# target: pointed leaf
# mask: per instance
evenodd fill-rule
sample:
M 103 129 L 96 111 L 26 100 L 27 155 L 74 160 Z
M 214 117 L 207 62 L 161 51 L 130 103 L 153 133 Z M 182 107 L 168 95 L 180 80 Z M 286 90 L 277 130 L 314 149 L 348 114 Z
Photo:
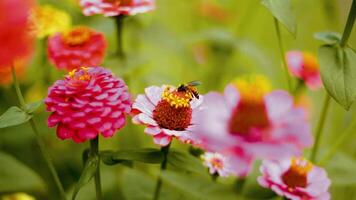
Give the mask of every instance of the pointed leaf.
M 77 183 L 74 189 L 72 197 L 72 200 L 76 200 L 75 199 L 80 189 L 85 185 L 91 180 L 95 173 L 98 168 L 99 164 L 99 158 L 96 156 L 90 156 L 86 162 L 83 170 L 78 182 Z
M 124 161 L 135 161 L 147 163 L 161 163 L 163 159 L 163 155 L 161 151 L 158 149 L 149 148 L 146 148 L 142 149 L 135 149 L 131 150 L 115 151 L 117 152 L 111 151 L 105 151 L 101 152 L 101 157 L 103 162 L 108 165 L 114 165 L 120 163 Z
M 4 128 L 18 125 L 22 124 L 26 122 L 32 118 L 32 116 L 27 114 L 26 112 L 21 109 L 17 107 L 13 106 L 14 107 L 10 107 L 5 113 L 0 116 L 0 128 Z
M 209 175 L 207 171 L 209 171 L 202 164 L 202 160 L 184 152 L 173 150 L 169 152 L 168 159 L 168 166 L 170 170 L 190 172 L 195 173 L 202 175 L 208 176 Z
M 262 3 L 272 14 L 280 23 L 284 25 L 289 32 L 294 36 L 296 35 L 296 20 L 294 15 L 292 11 L 292 8 L 290 0 L 263 0 Z
M 347 110 L 348 110 L 356 97 L 356 54 L 350 47 L 342 48 L 336 45 L 324 45 L 319 48 L 318 57 L 320 65 L 321 76 L 325 87 L 328 93 L 341 105 Z
M 27 113 L 31 114 L 33 113 L 43 104 L 43 100 L 42 100 L 40 101 L 39 101 L 27 104 L 25 109 Z
M 335 44 L 340 42 L 341 40 L 341 35 L 339 33 L 333 32 L 318 32 L 314 34 L 314 38 L 315 38 L 319 40 L 323 41 L 328 44 Z
M 28 167 L 10 155 L 4 152 L 0 152 L 0 189 L 0 193 L 6 192 L 25 191 L 37 191 L 44 190 L 45 186 L 43 181 L 38 174 Z

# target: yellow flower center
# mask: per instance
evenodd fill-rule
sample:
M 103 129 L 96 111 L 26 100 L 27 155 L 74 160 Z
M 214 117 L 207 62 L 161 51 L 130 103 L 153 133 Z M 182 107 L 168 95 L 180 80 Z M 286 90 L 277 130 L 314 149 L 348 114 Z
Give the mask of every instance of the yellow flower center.
M 193 97 L 191 93 L 187 92 L 179 92 L 176 90 L 173 91 L 172 92 L 171 87 L 166 87 L 162 95 L 162 100 L 163 100 L 167 102 L 173 107 L 177 108 L 186 107 L 190 107 L 190 102 Z
M 309 72 L 313 72 L 318 71 L 319 67 L 317 60 L 317 59 L 313 54 L 306 52 L 304 52 L 303 55 L 304 65 L 304 69 Z
M 223 163 L 221 159 L 217 158 L 213 158 L 211 161 L 212 166 L 217 169 L 223 169 Z
M 91 79 L 91 77 L 89 73 L 88 72 L 89 68 L 87 67 L 81 67 L 79 71 L 76 69 L 74 69 L 68 73 L 68 77 L 72 79 L 72 80 L 87 81 Z
M 263 101 L 263 97 L 271 90 L 271 85 L 269 81 L 264 76 L 258 75 L 250 75 L 252 76 L 247 76 L 243 78 L 237 79 L 232 83 L 236 86 L 237 90 L 238 89 L 240 96 L 244 101 L 255 102 L 259 102 Z
M 308 173 L 312 170 L 313 166 L 313 164 L 307 160 L 301 157 L 295 157 L 297 158 L 292 158 L 290 168 L 282 175 L 282 179 L 285 184 L 290 188 L 300 187 L 305 188 L 307 185 L 307 177 Z
M 90 28 L 83 26 L 78 26 L 67 32 L 63 33 L 62 38 L 65 43 L 71 46 L 81 45 L 88 41 L 90 39 L 91 35 L 92 32 Z

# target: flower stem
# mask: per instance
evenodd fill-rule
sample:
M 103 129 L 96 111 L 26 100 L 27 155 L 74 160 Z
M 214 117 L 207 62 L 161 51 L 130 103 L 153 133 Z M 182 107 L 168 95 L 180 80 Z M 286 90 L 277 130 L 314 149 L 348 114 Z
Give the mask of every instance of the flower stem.
M 59 190 L 60 194 L 62 200 L 66 200 L 66 195 L 57 173 L 53 164 L 52 160 L 50 156 L 43 140 L 39 133 L 36 124 L 32 117 L 29 121 L 29 122 L 33 131 L 35 135 L 35 137 L 41 153 L 49 169 L 54 180 L 58 190 Z M 20 104 L 21 107 L 24 108 L 26 104 L 24 99 L 19 85 L 14 67 L 13 65 L 12 68 L 12 75 L 15 88 L 17 96 L 19 100 Z
M 282 61 L 285 73 L 285 74 L 287 81 L 288 90 L 291 92 L 292 92 L 292 81 L 290 76 L 289 73 L 288 67 L 285 59 L 284 52 L 285 52 L 284 49 L 282 41 L 280 28 L 278 20 L 275 17 L 274 19 L 275 27 L 277 35 L 279 48 L 280 54 Z
M 328 111 L 331 97 L 330 97 L 327 92 L 326 94 L 322 108 L 319 118 L 315 133 L 316 136 L 314 145 L 311 153 L 310 160 L 313 162 L 315 162 L 316 157 L 320 143 L 321 138 L 324 126 L 325 121 Z
M 351 34 L 354 23 L 356 16 L 356 0 L 353 0 L 348 17 L 346 24 L 340 44 L 341 47 L 345 47 L 349 38 L 350 34 Z
M 336 153 L 339 148 L 354 131 L 356 127 L 356 118 L 355 118 L 341 135 L 331 148 L 329 150 L 326 154 L 321 160 L 319 163 L 320 167 L 321 166 L 325 165 L 332 156 Z
M 124 18 L 126 18 L 122 15 L 119 15 L 115 17 L 116 26 L 117 32 L 117 49 L 116 53 L 120 59 L 124 60 L 125 59 L 125 55 L 123 49 L 123 30 Z
M 169 151 L 169 150 L 171 143 L 166 146 L 161 148 L 161 153 L 162 151 L 164 158 L 163 156 L 163 160 L 161 164 L 161 172 L 167 168 L 167 159 Z M 162 184 L 162 181 L 161 176 L 159 176 L 157 182 L 154 195 L 154 200 L 158 200 L 159 198 L 161 188 Z
M 99 163 L 94 177 L 95 181 L 96 199 L 98 200 L 102 200 L 102 191 L 101 186 L 100 169 L 100 165 L 99 148 L 99 138 L 97 137 L 94 139 L 90 140 L 90 144 L 91 152 L 92 156 L 98 156 L 99 158 Z
M 234 186 L 235 190 L 238 194 L 242 194 L 243 193 L 243 189 L 246 182 L 246 178 L 240 178 L 236 179 Z

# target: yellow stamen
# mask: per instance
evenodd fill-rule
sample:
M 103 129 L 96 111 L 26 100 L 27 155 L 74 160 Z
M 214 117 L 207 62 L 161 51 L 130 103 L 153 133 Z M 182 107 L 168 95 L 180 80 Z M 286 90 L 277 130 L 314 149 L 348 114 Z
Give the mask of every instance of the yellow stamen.
M 87 27 L 83 26 L 78 26 L 64 33 L 63 32 L 62 38 L 65 43 L 72 46 L 79 45 L 83 44 L 84 43 L 90 39 L 91 33 L 91 29 Z
M 266 77 L 259 75 L 252 75 L 237 79 L 232 83 L 238 88 L 241 98 L 248 101 L 252 101 L 257 102 L 261 101 L 266 94 L 271 90 L 271 85 L 269 81 Z
M 189 107 L 190 105 L 190 100 L 192 99 L 192 95 L 190 93 L 184 92 L 177 92 L 176 90 L 172 91 L 171 92 L 171 87 L 167 86 L 169 87 L 166 87 L 162 95 L 162 99 L 168 102 L 171 106 L 176 108 L 185 107 Z
M 296 158 L 292 158 L 291 162 L 291 166 L 290 168 L 292 171 L 301 175 L 306 175 L 312 170 L 313 166 L 313 164 L 309 161 L 301 157 L 294 157 Z

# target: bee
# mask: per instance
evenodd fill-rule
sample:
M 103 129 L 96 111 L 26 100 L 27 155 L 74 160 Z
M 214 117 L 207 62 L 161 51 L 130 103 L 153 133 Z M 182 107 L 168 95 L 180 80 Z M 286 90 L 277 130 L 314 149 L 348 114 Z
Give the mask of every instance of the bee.
M 201 82 L 197 81 L 193 81 L 183 84 L 179 85 L 179 87 L 177 89 L 178 92 L 184 92 L 189 93 L 196 98 L 199 99 L 199 95 L 198 91 L 195 86 L 201 85 Z

